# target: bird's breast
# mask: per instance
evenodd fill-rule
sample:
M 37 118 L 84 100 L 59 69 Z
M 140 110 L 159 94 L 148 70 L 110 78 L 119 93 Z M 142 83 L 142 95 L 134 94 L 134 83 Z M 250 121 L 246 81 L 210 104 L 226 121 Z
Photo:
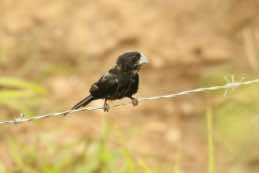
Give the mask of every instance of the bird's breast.
M 134 79 L 130 76 L 125 76 L 127 77 L 123 77 L 119 79 L 118 86 L 115 92 L 113 93 L 115 94 L 112 94 L 110 99 L 114 100 L 115 99 L 120 99 L 124 97 L 130 96 L 133 94 L 131 93 L 134 82 Z

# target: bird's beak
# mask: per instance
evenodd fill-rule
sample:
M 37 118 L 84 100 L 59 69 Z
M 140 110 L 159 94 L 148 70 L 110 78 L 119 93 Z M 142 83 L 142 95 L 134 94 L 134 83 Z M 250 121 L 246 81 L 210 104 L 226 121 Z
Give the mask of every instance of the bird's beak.
M 141 53 L 141 56 L 139 60 L 138 65 L 147 64 L 149 62 L 147 58 Z

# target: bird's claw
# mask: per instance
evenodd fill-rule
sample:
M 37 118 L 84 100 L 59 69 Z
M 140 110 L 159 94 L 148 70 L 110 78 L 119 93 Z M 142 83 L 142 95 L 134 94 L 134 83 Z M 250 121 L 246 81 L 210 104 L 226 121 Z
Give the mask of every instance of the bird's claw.
M 110 108 L 110 107 L 105 101 L 103 108 L 104 112 L 109 112 Z
M 139 103 L 138 99 L 137 99 L 133 97 L 132 96 L 131 101 L 133 106 L 137 106 Z

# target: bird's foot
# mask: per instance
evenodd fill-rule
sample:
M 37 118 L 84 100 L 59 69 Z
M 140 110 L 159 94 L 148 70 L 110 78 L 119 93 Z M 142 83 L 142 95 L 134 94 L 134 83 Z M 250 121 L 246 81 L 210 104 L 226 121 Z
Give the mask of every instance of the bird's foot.
M 109 112 L 110 108 L 110 107 L 107 102 L 106 99 L 103 106 L 104 113 L 105 112 Z
M 133 97 L 131 97 L 131 101 L 133 106 L 137 106 L 139 103 L 138 99 Z

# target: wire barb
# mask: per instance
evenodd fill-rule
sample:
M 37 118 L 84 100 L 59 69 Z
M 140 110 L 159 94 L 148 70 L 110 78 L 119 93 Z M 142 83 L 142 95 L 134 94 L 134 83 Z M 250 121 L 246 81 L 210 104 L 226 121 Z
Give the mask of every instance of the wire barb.
M 241 80 L 236 82 L 234 76 L 232 75 L 230 79 L 228 77 L 224 77 L 227 83 L 225 85 L 221 85 L 208 87 L 199 88 L 191 90 L 182 91 L 180 92 L 167 95 L 154 96 L 150 97 L 144 97 L 138 98 L 138 101 L 141 102 L 145 101 L 154 100 L 165 99 L 174 98 L 178 96 L 186 95 L 208 91 L 225 90 L 224 96 L 226 96 L 227 95 L 229 90 L 232 90 L 241 86 L 251 85 L 254 84 L 259 83 L 259 79 L 252 80 L 248 81 L 244 81 L 243 82 L 244 78 L 241 78 Z M 0 125 L 9 124 L 19 124 L 42 119 L 54 117 L 63 117 L 68 116 L 76 112 L 89 111 L 94 111 L 103 110 L 103 106 L 99 106 L 97 107 L 88 107 L 75 110 L 68 110 L 61 112 L 49 113 L 30 117 L 26 117 L 25 114 L 21 113 L 18 117 L 12 120 L 0 121 Z M 110 106 L 110 108 L 113 108 L 131 104 L 131 101 L 127 101 L 129 102 L 120 103 Z
M 225 98 L 231 90 L 232 91 L 236 88 L 240 86 L 239 83 L 243 81 L 244 81 L 245 77 L 243 77 L 238 81 L 240 82 L 235 82 L 235 76 L 233 75 L 229 76 L 231 77 L 225 76 L 224 78 L 226 82 L 226 86 L 227 84 L 228 86 L 225 90 L 224 94 Z

